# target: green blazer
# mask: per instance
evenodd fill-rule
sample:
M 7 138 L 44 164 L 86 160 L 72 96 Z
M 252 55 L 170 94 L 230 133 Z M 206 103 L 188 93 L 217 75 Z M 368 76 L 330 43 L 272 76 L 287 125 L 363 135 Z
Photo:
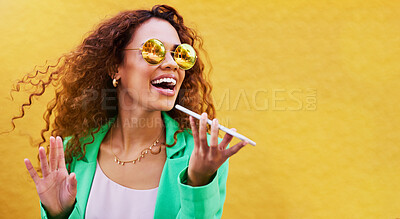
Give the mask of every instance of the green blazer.
M 167 147 L 166 150 L 167 157 L 160 180 L 156 202 L 154 218 L 221 218 L 224 203 L 226 194 L 226 183 L 228 172 L 228 162 L 225 162 L 219 169 L 209 184 L 199 187 L 192 187 L 186 184 L 188 163 L 194 146 L 193 136 L 185 130 L 177 135 L 177 143 L 172 147 Z M 85 157 L 81 160 L 74 159 L 71 165 L 71 171 L 75 172 L 78 183 L 77 188 L 76 204 L 69 218 L 80 219 L 85 217 L 86 207 L 90 191 L 96 168 L 97 157 L 100 145 L 113 122 L 115 118 L 101 127 L 100 131 L 94 135 L 94 142 L 86 146 L 86 152 Z M 174 141 L 173 135 L 179 128 L 179 124 L 166 113 L 162 112 L 166 129 L 166 143 L 171 145 Z M 41 205 L 41 212 L 42 218 L 48 218 L 46 212 Z M 91 142 L 93 139 L 89 134 L 82 142 Z M 70 138 L 64 138 L 64 147 Z

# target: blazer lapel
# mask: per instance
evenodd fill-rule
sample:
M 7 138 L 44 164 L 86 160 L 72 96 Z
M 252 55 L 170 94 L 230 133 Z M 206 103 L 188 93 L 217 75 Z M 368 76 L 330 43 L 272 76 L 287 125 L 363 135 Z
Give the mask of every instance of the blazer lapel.
M 181 171 L 188 165 L 189 156 L 187 155 L 181 157 L 173 159 L 167 158 L 160 180 L 155 207 L 154 218 L 176 218 L 177 213 L 177 209 L 180 209 L 180 195 L 178 184 L 178 176 Z
M 177 140 L 176 144 L 172 147 L 167 147 L 166 149 L 167 157 L 160 180 L 156 203 L 155 209 L 155 213 L 154 218 L 175 218 L 177 213 L 176 210 L 180 208 L 179 192 L 178 183 L 178 175 L 183 169 L 187 167 L 189 159 L 189 156 L 184 154 L 184 151 L 186 144 L 184 133 L 179 133 L 177 136 Z M 162 112 L 166 129 L 166 143 L 170 145 L 174 142 L 174 133 L 179 130 L 179 126 L 177 122 L 170 117 L 166 112 Z
M 179 130 L 179 126 L 178 122 L 171 118 L 166 112 L 162 112 L 163 117 L 166 130 L 166 144 L 170 145 L 174 143 L 175 140 L 174 137 L 175 132 Z M 176 144 L 172 147 L 168 147 L 166 148 L 167 158 L 171 158 L 172 157 L 177 153 L 181 151 L 186 146 L 186 142 L 185 138 L 184 133 L 179 133 L 177 136 L 177 140 Z

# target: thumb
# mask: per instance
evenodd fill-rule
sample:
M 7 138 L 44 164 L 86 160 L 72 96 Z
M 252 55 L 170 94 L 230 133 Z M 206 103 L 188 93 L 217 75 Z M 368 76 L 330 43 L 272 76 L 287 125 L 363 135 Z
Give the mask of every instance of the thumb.
M 77 182 L 75 173 L 71 173 L 67 178 L 67 189 L 71 196 L 75 197 L 77 192 Z
M 232 147 L 231 147 L 226 150 L 225 151 L 225 152 L 228 158 L 229 157 L 230 157 L 235 154 L 248 143 L 247 141 L 243 141 L 238 143 L 237 144 Z

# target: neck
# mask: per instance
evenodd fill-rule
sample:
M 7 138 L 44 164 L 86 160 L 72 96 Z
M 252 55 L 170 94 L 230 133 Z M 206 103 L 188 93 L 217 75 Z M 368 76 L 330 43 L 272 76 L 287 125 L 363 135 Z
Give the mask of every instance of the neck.
M 160 136 L 160 142 L 163 142 L 164 136 L 164 132 L 163 128 L 164 124 L 161 115 L 161 111 L 153 111 L 151 112 L 139 109 L 131 110 L 125 110 L 121 109 L 123 110 L 119 110 L 118 116 L 113 127 L 113 140 L 112 144 L 114 149 L 120 153 L 126 154 L 135 153 L 144 149 L 152 145 L 155 140 Z

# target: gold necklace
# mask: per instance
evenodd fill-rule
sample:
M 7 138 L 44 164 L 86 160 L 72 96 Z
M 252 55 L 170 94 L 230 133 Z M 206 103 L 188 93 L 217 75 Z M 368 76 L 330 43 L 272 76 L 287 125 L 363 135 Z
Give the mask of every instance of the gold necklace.
M 148 147 L 142 150 L 139 157 L 133 160 L 125 161 L 123 161 L 117 157 L 115 153 L 113 151 L 112 146 L 113 136 L 112 134 L 113 130 L 111 127 L 111 144 L 110 142 L 111 149 L 112 154 L 113 152 L 114 157 L 114 161 L 118 164 L 123 166 L 126 163 L 130 163 L 135 164 L 136 162 L 140 162 L 141 159 L 150 151 L 151 154 L 155 155 L 160 153 L 161 151 L 161 144 L 159 144 L 159 140 L 163 132 L 164 128 L 165 127 L 163 127 L 160 134 L 154 142 Z M 154 150 L 155 149 L 157 150 Z

